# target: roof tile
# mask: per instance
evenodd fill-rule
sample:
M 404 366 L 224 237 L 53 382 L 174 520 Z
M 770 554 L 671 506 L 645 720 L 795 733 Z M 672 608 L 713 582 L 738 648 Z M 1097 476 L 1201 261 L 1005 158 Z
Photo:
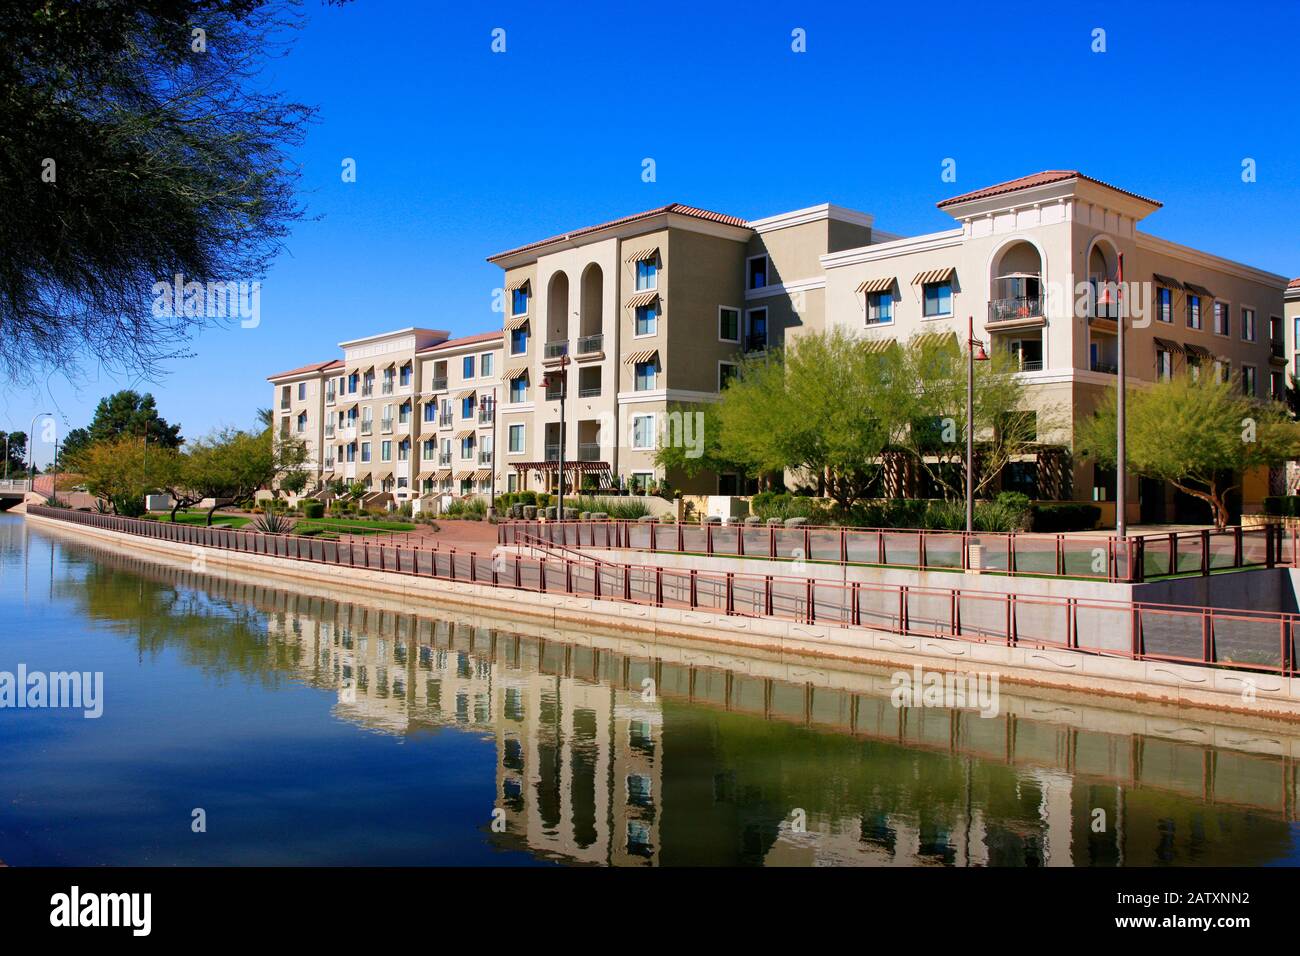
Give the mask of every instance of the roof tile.
M 1157 201 L 1117 187 L 1085 175 L 1075 170 L 1050 170 L 1032 174 L 963 194 L 937 203 L 939 209 L 950 205 L 1009 193 L 1038 186 L 1074 179 L 1085 180 L 1157 206 L 1163 205 Z
M 504 257 L 544 246 L 554 242 L 577 238 L 604 229 L 629 223 L 667 213 L 671 213 L 741 227 L 747 227 L 746 221 L 737 217 L 676 203 L 672 203 L 664 206 L 557 235 L 498 253 L 487 258 L 489 262 Z

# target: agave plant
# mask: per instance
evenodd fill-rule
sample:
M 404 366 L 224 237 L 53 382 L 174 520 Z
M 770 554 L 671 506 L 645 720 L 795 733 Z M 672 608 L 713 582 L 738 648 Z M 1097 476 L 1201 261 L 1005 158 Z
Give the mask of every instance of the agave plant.
M 268 510 L 263 514 L 256 517 L 253 521 L 253 526 L 256 531 L 267 534 L 287 534 L 293 525 L 285 516 L 272 510 Z

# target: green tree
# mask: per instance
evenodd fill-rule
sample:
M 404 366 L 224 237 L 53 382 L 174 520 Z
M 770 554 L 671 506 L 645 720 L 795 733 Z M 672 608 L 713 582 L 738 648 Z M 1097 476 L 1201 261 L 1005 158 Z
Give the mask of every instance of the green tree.
M 289 151 L 300 142 L 312 111 L 272 90 L 260 71 L 265 58 L 282 53 L 302 17 L 288 0 L 154 0 L 53 3 L 46 0 L 13 0 L 0 6 L 0 166 L 0 329 L 0 362 L 11 381 L 32 381 L 48 370 L 73 371 L 86 354 L 108 367 L 153 372 L 197 329 L 228 320 L 188 309 L 158 310 L 151 288 L 180 274 L 185 282 L 250 281 L 262 274 L 293 223 L 303 215 L 292 191 L 298 174 Z
M 7 453 L 8 458 L 0 457 L 0 473 L 7 473 L 10 478 L 19 478 L 25 474 L 26 463 L 27 435 L 22 431 L 7 432 L 0 431 L 0 455 Z
M 154 398 L 150 393 L 141 394 L 132 390 L 122 390 L 99 400 L 89 427 L 72 429 L 63 440 L 60 456 L 69 463 L 85 448 L 92 444 L 125 436 L 139 439 L 147 437 L 150 448 L 177 448 L 184 442 L 179 424 L 173 425 L 159 415 Z
M 1180 491 L 1207 502 L 1212 510 L 1216 527 L 1225 528 L 1229 519 L 1225 496 L 1237 487 L 1243 473 L 1255 467 L 1278 466 L 1300 454 L 1300 428 L 1282 403 L 1256 400 L 1241 393 L 1239 383 L 1222 381 L 1210 374 L 1180 376 L 1142 388 L 1129 388 L 1126 403 L 1126 445 L 1128 470 L 1140 476 L 1169 482 Z M 1111 389 L 1094 415 L 1076 427 L 1076 450 L 1103 466 L 1116 465 L 1117 390 Z
M 147 454 L 142 440 L 128 436 L 120 436 L 89 445 L 81 449 L 67 463 L 90 493 L 107 501 L 116 515 L 135 516 L 144 512 L 144 495 L 170 484 L 176 464 L 177 453 L 172 449 L 150 449 Z
M 207 516 L 207 524 L 211 524 L 215 511 L 229 500 L 239 501 L 253 497 L 258 490 L 271 487 L 283 476 L 299 469 L 308 457 L 305 443 L 295 438 L 273 438 L 271 430 L 265 429 L 257 433 L 227 428 L 195 441 L 186 455 L 186 484 L 189 490 L 200 498 L 217 499 Z

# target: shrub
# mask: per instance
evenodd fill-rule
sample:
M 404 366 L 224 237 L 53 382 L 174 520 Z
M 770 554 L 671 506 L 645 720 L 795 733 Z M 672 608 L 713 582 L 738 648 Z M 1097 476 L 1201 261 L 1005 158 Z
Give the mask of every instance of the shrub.
M 1284 517 L 1300 517 L 1300 496 L 1294 495 L 1286 495 L 1284 496 L 1266 496 L 1263 501 L 1263 513 L 1266 515 Z
M 1039 532 L 1054 533 L 1093 529 L 1100 517 L 1100 508 L 1090 504 L 1071 502 L 1035 504 L 1032 509 L 1032 530 Z
M 762 519 L 779 518 L 784 521 L 790 518 L 805 518 L 809 524 L 828 524 L 831 519 L 831 509 L 829 505 L 813 497 L 793 495 L 787 492 L 775 492 L 767 491 L 754 495 L 750 502 L 751 512 Z
M 252 524 L 254 530 L 267 534 L 287 534 L 291 527 L 290 521 L 284 516 L 274 511 L 268 511 L 253 519 Z
M 582 495 L 573 497 L 565 496 L 566 510 L 570 507 L 593 513 L 605 513 L 611 518 L 617 520 L 635 520 L 650 513 L 643 502 L 625 501 L 615 498 L 605 498 Z
M 324 516 L 325 508 L 323 502 L 316 500 L 305 500 L 300 502 L 299 509 L 303 517 L 309 519 L 316 519 Z
M 481 499 L 464 500 L 458 499 L 452 501 L 444 513 L 446 517 L 467 520 L 483 520 L 486 515 L 486 503 Z

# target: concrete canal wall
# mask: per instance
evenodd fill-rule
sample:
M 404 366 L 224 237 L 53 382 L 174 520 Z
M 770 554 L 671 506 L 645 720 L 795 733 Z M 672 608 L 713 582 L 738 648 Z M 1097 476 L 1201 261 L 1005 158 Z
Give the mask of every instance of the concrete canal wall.
M 1295 720 L 1300 719 L 1300 678 L 1157 661 L 1138 661 L 1069 651 L 892 633 L 865 627 L 841 627 L 721 614 L 698 610 L 656 607 L 563 594 L 538 592 L 196 546 L 81 525 L 29 513 L 25 520 L 69 539 L 101 542 L 135 555 L 153 554 L 188 561 L 195 570 L 265 574 L 281 581 L 340 586 L 395 598 L 405 603 L 476 611 L 488 609 L 558 627 L 601 626 L 636 635 L 648 644 L 680 638 L 701 641 L 720 648 L 747 648 L 813 659 L 849 661 L 903 668 L 991 673 L 1008 682 Z M 1109 589 L 1118 586 L 1086 581 L 1085 586 Z M 1011 587 L 1038 579 L 1007 579 Z M 996 579 L 979 577 L 980 587 Z M 945 574 L 946 587 L 952 587 L 952 575 Z M 746 573 L 754 573 L 751 562 L 746 561 Z M 907 583 L 919 584 L 914 574 Z

